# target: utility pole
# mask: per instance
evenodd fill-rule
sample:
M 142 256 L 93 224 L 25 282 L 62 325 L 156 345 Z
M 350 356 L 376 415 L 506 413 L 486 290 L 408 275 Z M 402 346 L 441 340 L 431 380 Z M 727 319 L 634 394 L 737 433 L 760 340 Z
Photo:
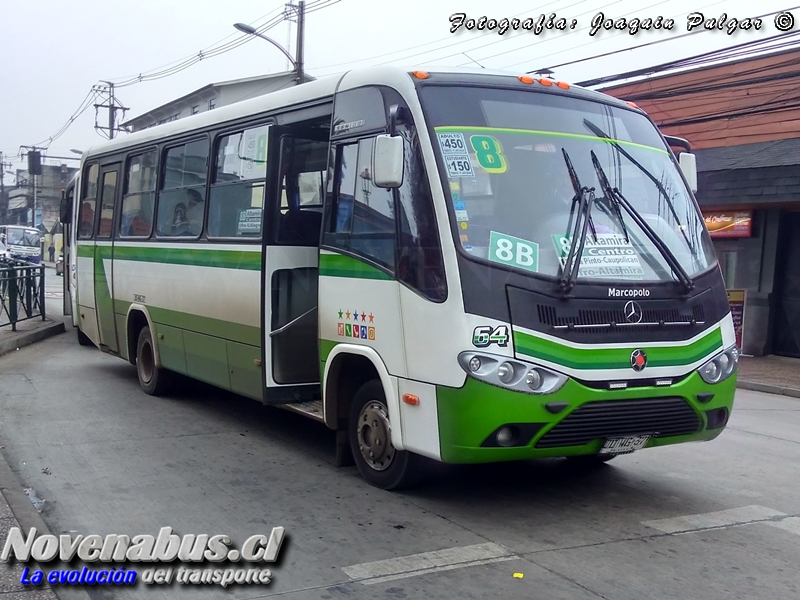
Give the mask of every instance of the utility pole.
M 304 37 L 305 15 L 305 0 L 299 0 L 297 5 L 289 3 L 285 5 L 284 17 L 288 20 L 292 21 L 296 17 L 297 27 L 297 34 L 295 56 L 293 60 L 296 72 L 296 83 L 301 84 L 305 82 L 304 69 Z
M 37 198 L 37 175 L 42 175 L 42 156 L 41 152 L 44 148 L 33 146 L 21 146 L 21 149 L 27 150 L 28 168 L 29 179 L 32 183 L 33 189 L 32 213 L 31 220 L 31 226 L 38 229 L 36 222 Z
M 298 20 L 297 43 L 296 54 L 297 72 L 298 84 L 301 84 L 305 82 L 304 71 L 304 36 L 305 14 L 305 0 L 299 0 L 298 5 Z
M 6 165 L 3 159 L 3 153 L 0 151 L 0 224 L 6 222 L 7 216 L 7 209 L 8 205 L 5 192 L 4 181 L 5 169 Z
M 113 139 L 116 131 L 124 131 L 116 125 L 117 122 L 116 115 L 118 111 L 122 111 L 123 117 L 129 108 L 123 106 L 119 100 L 115 97 L 114 85 L 112 82 L 102 81 L 106 86 L 94 86 L 93 91 L 105 96 L 104 102 L 97 104 L 93 104 L 96 110 L 95 129 L 105 132 L 105 134 L 109 139 Z M 102 108 L 108 109 L 108 122 L 107 126 L 102 126 L 97 123 L 98 111 Z

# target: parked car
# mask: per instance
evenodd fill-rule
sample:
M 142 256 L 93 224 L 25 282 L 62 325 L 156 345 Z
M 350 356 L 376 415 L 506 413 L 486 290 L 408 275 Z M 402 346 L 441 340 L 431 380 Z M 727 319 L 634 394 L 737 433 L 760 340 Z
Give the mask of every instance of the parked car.
M 1 241 L 0 242 L 0 259 L 9 259 L 11 258 L 10 253 L 8 249 L 5 244 Z
M 64 272 L 64 255 L 62 250 L 59 255 L 57 259 L 55 267 L 56 275 L 63 276 Z

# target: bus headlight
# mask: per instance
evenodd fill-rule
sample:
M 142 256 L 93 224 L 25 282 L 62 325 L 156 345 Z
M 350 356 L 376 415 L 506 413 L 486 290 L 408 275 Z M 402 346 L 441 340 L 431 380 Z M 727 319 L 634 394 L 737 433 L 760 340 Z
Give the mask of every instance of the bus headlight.
M 497 386 L 529 394 L 535 394 L 539 395 L 555 393 L 569 380 L 567 376 L 552 370 L 536 365 L 493 355 L 467 351 L 461 353 L 458 358 L 459 363 L 468 374 L 481 381 Z
M 716 356 L 700 367 L 698 371 L 702 379 L 709 384 L 715 384 L 725 380 L 735 372 L 738 364 L 739 352 L 737 346 L 732 346 Z

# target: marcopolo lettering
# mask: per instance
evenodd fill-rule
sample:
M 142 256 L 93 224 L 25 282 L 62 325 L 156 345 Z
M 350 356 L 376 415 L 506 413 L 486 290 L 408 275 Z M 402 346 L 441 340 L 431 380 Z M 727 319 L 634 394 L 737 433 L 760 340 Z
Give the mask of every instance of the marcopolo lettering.
M 623 289 L 610 287 L 608 290 L 608 296 L 611 297 L 644 298 L 650 296 L 650 290 L 646 289 L 639 288 L 629 289 Z

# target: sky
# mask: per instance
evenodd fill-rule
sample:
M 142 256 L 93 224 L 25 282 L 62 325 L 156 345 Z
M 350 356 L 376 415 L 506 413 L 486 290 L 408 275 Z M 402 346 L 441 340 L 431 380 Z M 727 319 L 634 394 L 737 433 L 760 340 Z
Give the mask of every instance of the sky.
M 330 4 L 306 15 L 305 71 L 318 78 L 355 68 L 388 63 L 434 70 L 436 66 L 466 66 L 508 70 L 518 74 L 654 42 L 660 43 L 554 69 L 554 78 L 573 82 L 627 71 L 778 34 L 773 16 L 765 17 L 760 30 L 706 31 L 703 24 L 693 30 L 703 32 L 687 37 L 689 14 L 702 13 L 702 21 L 727 14 L 728 22 L 786 10 L 798 21 L 793 29 L 800 28 L 800 6 L 768 0 L 752 3 L 739 0 L 482 0 L 325 0 Z M 120 82 L 173 65 L 223 43 L 247 39 L 245 43 L 225 53 L 205 59 L 173 75 L 117 88 L 117 96 L 128 109 L 128 119 L 210 83 L 289 70 L 286 57 L 268 42 L 236 31 L 232 23 L 243 22 L 258 28 L 283 12 L 285 3 L 274 0 L 138 0 L 131 4 L 111 3 L 106 0 L 3 0 L 0 20 L 0 151 L 13 166 L 5 171 L 26 167 L 18 157 L 21 146 L 47 146 L 46 156 L 77 157 L 70 149 L 83 150 L 103 140 L 95 128 L 95 109 L 91 107 L 76 118 L 60 137 L 50 140 L 69 121 L 93 87 L 103 81 Z M 504 32 L 461 28 L 451 34 L 451 16 L 462 12 L 469 18 L 539 19 L 540 15 L 566 19 L 567 29 L 521 30 Z M 673 28 L 643 31 L 593 29 L 593 21 L 656 18 L 674 20 Z M 282 21 L 265 34 L 295 53 L 295 24 Z M 79 162 L 52 158 L 46 163 L 77 166 Z M 101 110 L 98 119 L 107 121 L 106 111 Z

